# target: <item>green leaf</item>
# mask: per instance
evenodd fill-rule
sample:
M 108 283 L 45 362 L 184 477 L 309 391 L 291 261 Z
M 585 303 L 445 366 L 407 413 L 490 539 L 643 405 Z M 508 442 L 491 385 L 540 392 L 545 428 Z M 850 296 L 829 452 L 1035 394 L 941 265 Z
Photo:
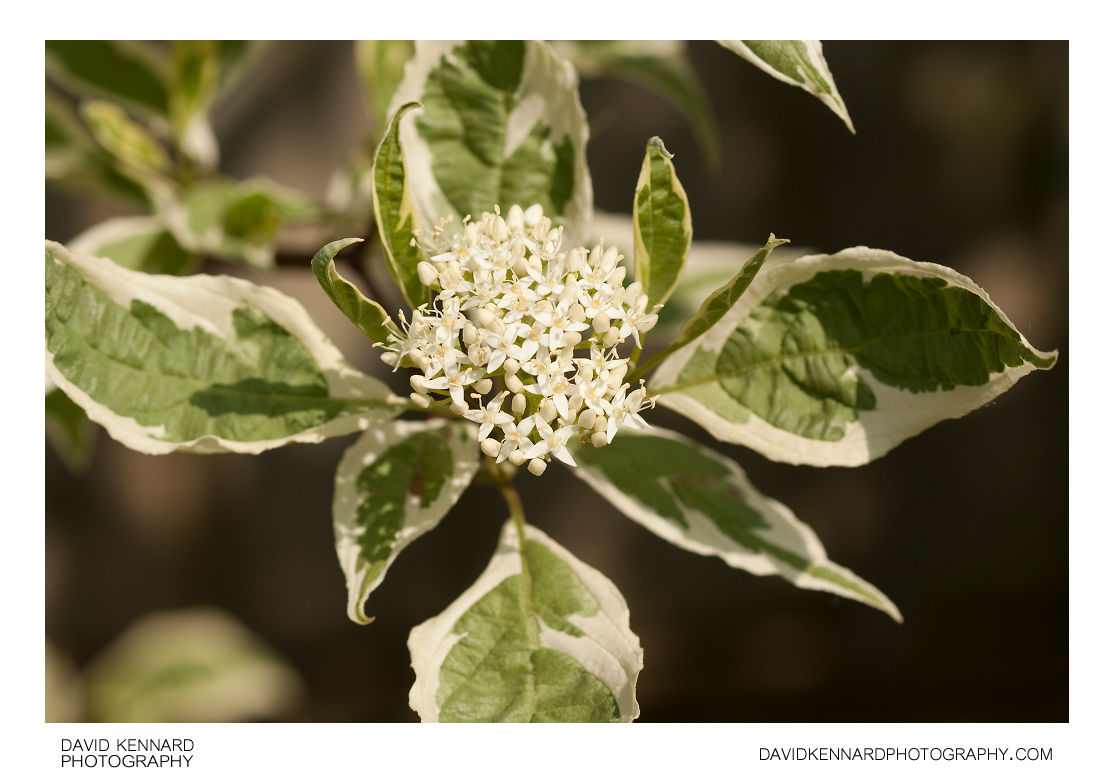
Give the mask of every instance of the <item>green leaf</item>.
M 821 42 L 817 40 L 777 40 L 773 41 L 718 41 L 725 47 L 780 81 L 800 87 L 818 98 L 844 121 L 849 130 L 854 133 L 854 127 L 823 55 Z
M 299 303 L 276 290 L 225 276 L 170 277 L 127 270 L 107 259 L 72 252 L 59 243 L 46 242 L 46 334 L 47 376 L 114 438 L 137 451 L 158 454 L 176 451 L 256 453 L 292 442 L 314 442 L 362 429 L 397 414 L 400 400 L 392 396 L 384 384 L 353 369 L 315 325 Z
M 239 181 L 228 179 L 215 179 L 200 183 L 186 190 L 179 200 L 164 201 L 160 210 L 160 218 L 183 247 L 197 253 L 208 254 L 262 268 L 274 265 L 275 237 L 280 226 L 288 223 L 311 222 L 323 217 L 323 211 L 300 194 L 262 179 Z
M 46 65 L 47 75 L 63 86 L 83 97 L 101 98 L 122 104 L 153 118 L 166 119 L 169 109 L 166 64 L 152 45 L 134 41 L 88 41 L 56 40 L 45 42 Z
M 88 720 L 114 722 L 225 722 L 285 718 L 304 696 L 304 687 L 294 670 L 263 641 L 226 613 L 217 609 L 197 608 L 145 615 L 129 627 L 87 669 Z
M 634 256 L 636 280 L 640 281 L 649 298 L 648 308 L 665 301 L 678 283 L 692 239 L 691 215 L 687 197 L 677 177 L 671 160 L 672 156 L 658 137 L 652 137 L 647 145 L 641 172 L 636 187 L 633 212 L 634 228 Z
M 674 105 L 690 125 L 706 161 L 713 166 L 721 156 L 719 134 L 709 97 L 685 54 L 685 43 L 681 41 L 584 40 L 557 43 L 558 50 L 572 61 L 582 78 L 613 78 L 626 80 L 658 94 Z
M 860 465 L 883 455 L 904 440 L 945 419 L 959 417 L 995 398 L 1032 370 L 1051 368 L 1057 353 L 1036 351 L 981 289 L 968 278 L 939 265 L 911 261 L 890 252 L 857 247 L 832 255 L 813 255 L 769 266 L 712 329 L 668 358 L 654 376 L 651 389 L 661 403 L 692 418 L 719 439 L 748 446 L 774 460 L 815 465 Z
M 787 508 L 757 491 L 736 464 L 713 451 L 672 432 L 657 427 L 647 432 L 622 431 L 604 448 L 577 446 L 573 451 L 578 465 L 573 472 L 634 521 L 681 548 L 704 555 L 716 555 L 730 565 L 758 575 L 778 574 L 798 587 L 831 592 L 870 605 L 901 621 L 897 608 L 880 591 L 850 571 L 829 561 L 817 535 Z
M 181 247 L 171 232 L 167 230 L 157 218 L 150 216 L 133 216 L 109 219 L 90 228 L 68 243 L 69 249 L 75 253 L 106 257 L 126 268 L 154 274 L 185 275 L 196 270 L 199 260 L 197 256 Z
M 405 64 L 414 55 L 414 42 L 403 40 L 377 41 L 360 40 L 355 42 L 355 53 L 357 68 L 368 104 L 369 113 L 375 128 L 380 128 L 386 125 L 389 118 L 388 108 L 392 98 L 402 79 Z
M 46 434 L 49 442 L 69 469 L 76 474 L 82 473 L 89 466 L 96 437 L 96 429 L 79 406 L 71 401 L 62 390 L 55 388 L 45 395 L 45 414 Z
M 523 542 L 513 520 L 505 524 L 495 555 L 479 579 L 442 613 L 412 630 L 408 643 L 416 676 L 409 703 L 423 721 L 516 722 L 565 722 L 630 721 L 639 716 L 634 684 L 642 666 L 642 651 L 637 637 L 629 630 L 629 612 L 623 597 L 605 576 L 583 563 L 535 528 L 522 525 Z
M 572 241 L 581 242 L 591 216 L 591 185 L 586 162 L 587 120 L 577 94 L 577 76 L 571 64 L 542 42 L 500 41 L 436 42 L 417 41 L 416 52 L 391 103 L 392 111 L 414 100 L 423 106 L 402 124 L 401 141 L 408 168 L 409 184 L 420 225 L 433 227 L 445 216 L 479 215 L 497 205 L 505 210 L 515 203 L 525 208 L 537 202 L 555 223 L 563 225 Z
M 359 289 L 336 271 L 334 257 L 341 249 L 361 240 L 357 238 L 347 238 L 329 243 L 317 252 L 312 261 L 312 268 L 319 283 L 333 302 L 361 331 L 375 343 L 385 343 L 398 333 L 383 306 L 363 295 Z
M 348 616 L 355 622 L 365 624 L 373 620 L 363 610 L 368 596 L 381 583 L 389 566 L 406 546 L 436 526 L 470 484 L 480 463 L 475 428 L 462 423 L 433 420 L 424 422 L 394 421 L 370 429 L 345 453 L 337 469 L 333 509 L 337 553 L 346 578 L 348 590 Z
M 421 228 L 412 200 L 407 166 L 400 141 L 400 123 L 403 116 L 418 104 L 406 103 L 395 111 L 385 135 L 375 153 L 372 178 L 372 196 L 374 213 L 388 266 L 394 279 L 410 305 L 415 308 L 428 300 L 428 290 L 418 278 L 417 265 L 421 259 L 417 248 L 412 244 L 414 236 Z

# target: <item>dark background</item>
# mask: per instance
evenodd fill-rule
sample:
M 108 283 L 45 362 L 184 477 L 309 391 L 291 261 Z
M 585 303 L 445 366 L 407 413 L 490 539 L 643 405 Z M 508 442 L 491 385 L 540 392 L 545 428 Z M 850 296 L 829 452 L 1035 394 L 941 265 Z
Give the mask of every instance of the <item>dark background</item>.
M 651 420 L 698 438 L 736 459 L 759 489 L 789 506 L 818 533 L 832 558 L 878 586 L 904 611 L 903 626 L 858 603 L 762 578 L 675 548 L 624 517 L 563 470 L 519 478 L 529 520 L 611 578 L 626 597 L 646 654 L 637 694 L 644 721 L 1062 721 L 1068 719 L 1067 404 L 1067 44 L 1063 42 L 832 42 L 824 52 L 859 133 L 852 136 L 826 107 L 799 89 L 777 82 L 713 43 L 694 43 L 689 52 L 712 98 L 724 144 L 721 162 L 707 167 L 682 116 L 653 93 L 611 79 L 587 81 L 580 92 L 594 130 L 588 153 L 598 207 L 611 212 L 629 211 L 645 142 L 653 134 L 665 139 L 692 205 L 695 239 L 761 243 L 770 232 L 825 253 L 862 243 L 956 268 L 982 285 L 1036 347 L 1061 351 L 1054 371 L 1029 375 L 998 400 L 964 418 L 941 423 L 867 467 L 821 469 L 777 464 L 741 447 L 720 444 L 679 416 L 658 409 Z M 405 642 L 410 628 L 443 610 L 480 573 L 490 556 L 506 511 L 492 488 L 472 488 L 439 527 L 404 551 L 368 604 L 377 621 L 365 628 L 346 620 L 344 582 L 334 554 L 330 515 L 333 469 L 353 436 L 251 456 L 144 456 L 123 448 L 101 433 L 90 470 L 77 477 L 46 450 L 46 634 L 81 667 L 134 620 L 153 610 L 208 604 L 230 611 L 292 662 L 306 682 L 307 698 L 289 719 L 315 721 L 415 721 L 406 699 L 413 680 Z M 317 194 L 369 131 L 350 46 L 340 43 L 287 43 L 271 47 L 256 77 L 215 116 L 224 170 L 238 176 L 261 174 Z M 383 366 L 317 288 L 306 266 L 282 269 L 267 280 L 302 299 L 355 365 L 378 373 Z M 47 190 L 47 237 L 64 241 L 116 208 Z

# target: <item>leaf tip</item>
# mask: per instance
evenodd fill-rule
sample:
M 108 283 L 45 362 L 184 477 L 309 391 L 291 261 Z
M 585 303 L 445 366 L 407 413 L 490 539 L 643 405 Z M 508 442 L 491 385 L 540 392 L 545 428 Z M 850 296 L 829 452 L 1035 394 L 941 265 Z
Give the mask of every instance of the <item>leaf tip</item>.
M 667 150 L 662 139 L 658 135 L 650 138 L 647 144 L 647 151 L 648 153 L 651 149 L 661 154 L 668 159 L 671 159 L 675 156 Z

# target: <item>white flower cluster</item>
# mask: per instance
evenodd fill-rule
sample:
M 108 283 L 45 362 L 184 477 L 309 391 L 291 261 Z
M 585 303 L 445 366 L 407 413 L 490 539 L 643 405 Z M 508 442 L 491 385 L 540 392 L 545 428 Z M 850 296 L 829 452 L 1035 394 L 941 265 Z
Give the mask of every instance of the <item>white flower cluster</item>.
M 464 218 L 464 230 L 447 240 L 443 224 L 416 242 L 426 259 L 417 264 L 420 281 L 434 292 L 433 303 L 416 309 L 408 322 L 399 314 L 405 332 L 385 346 L 384 362 L 420 369 L 410 379 L 413 401 L 422 407 L 448 402 L 453 412 L 478 424 L 482 452 L 500 461 L 508 460 L 540 476 L 551 456 L 575 466 L 566 444 L 574 438 L 601 448 L 613 439 L 619 426 L 647 427 L 638 412 L 651 404 L 643 384 L 633 390 L 624 382 L 629 360 L 619 356 L 618 346 L 630 337 L 641 347 L 641 336 L 657 323 L 657 307 L 647 311 L 647 299 L 639 282 L 623 287 L 626 272 L 616 247 L 577 248 L 560 253 L 563 227 L 554 227 L 537 204 L 525 210 L 515 204 L 503 218 L 497 206 L 478 221 Z M 498 426 L 502 436 L 491 437 Z

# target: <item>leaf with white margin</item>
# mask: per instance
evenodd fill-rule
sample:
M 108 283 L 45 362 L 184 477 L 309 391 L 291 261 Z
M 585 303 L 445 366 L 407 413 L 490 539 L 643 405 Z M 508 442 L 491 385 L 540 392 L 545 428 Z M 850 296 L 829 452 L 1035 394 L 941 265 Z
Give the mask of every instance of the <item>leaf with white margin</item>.
M 109 219 L 86 230 L 67 244 L 71 252 L 109 258 L 126 268 L 154 274 L 185 275 L 195 270 L 199 261 L 198 257 L 180 246 L 172 233 L 168 231 L 158 219 L 152 216 L 129 216 Z
M 656 428 L 643 432 L 623 430 L 606 447 L 578 446 L 573 450 L 578 464 L 572 471 L 627 516 L 678 547 L 704 555 L 716 555 L 731 566 L 759 575 L 777 574 L 798 587 L 831 592 L 871 605 L 901 622 L 901 612 L 879 590 L 850 571 L 831 562 L 816 534 L 786 507 L 756 490 L 736 463 L 672 431 Z
M 681 276 L 692 238 L 691 212 L 686 194 L 678 179 L 671 161 L 672 157 L 659 137 L 652 137 L 647 144 L 641 171 L 636 186 L 633 209 L 635 278 L 641 283 L 648 298 L 647 309 L 667 300 Z
M 515 203 L 524 208 L 538 202 L 555 224 L 564 225 L 570 237 L 580 238 L 591 220 L 592 192 L 586 157 L 588 122 L 578 96 L 578 77 L 571 63 L 556 54 L 548 44 L 535 41 L 417 41 L 415 55 L 406 66 L 404 77 L 391 102 L 391 115 L 408 102 L 419 102 L 423 108 L 408 115 L 401 124 L 401 142 L 407 166 L 411 193 L 421 226 L 434 227 L 444 216 L 478 216 L 498 205 L 505 210 Z
M 361 625 L 372 621 L 363 608 L 369 595 L 382 581 L 388 568 L 404 548 L 440 522 L 471 482 L 480 464 L 475 426 L 444 420 L 417 421 L 394 421 L 369 429 L 344 455 L 336 471 L 333 516 L 337 552 L 348 588 L 348 616 Z
M 175 451 L 256 453 L 292 442 L 313 442 L 363 429 L 396 415 L 405 401 L 392 395 L 383 383 L 350 367 L 297 301 L 268 287 L 225 276 L 174 277 L 130 271 L 107 259 L 72 252 L 58 243 L 46 241 L 46 367 L 48 377 L 114 438 L 134 450 L 158 455 Z
M 842 119 L 851 132 L 855 130 L 845 105 L 837 89 L 823 54 L 821 42 L 817 40 L 789 40 L 755 41 L 721 40 L 720 44 L 775 78 L 786 83 L 800 87 L 818 98 Z
M 981 288 L 960 273 L 940 265 L 912 261 L 888 251 L 857 247 L 831 255 L 814 255 L 769 265 L 714 327 L 664 361 L 650 384 L 660 403 L 692 418 L 718 439 L 751 447 L 772 460 L 809 465 L 860 465 L 882 456 L 904 440 L 945 419 L 957 418 L 992 400 L 1033 370 L 1051 368 L 1058 353 L 1036 351 Z
M 521 543 L 514 520 L 507 521 L 494 556 L 479 579 L 439 615 L 412 629 L 408 643 L 416 679 L 410 693 L 410 705 L 424 721 L 521 722 L 631 721 L 639 715 L 634 685 L 644 659 L 637 636 L 629 629 L 629 610 L 620 592 L 603 574 L 581 562 L 536 528 L 522 525 L 525 541 Z
M 417 266 L 422 257 L 414 243 L 414 235 L 421 231 L 422 225 L 415 211 L 407 162 L 404 157 L 400 137 L 401 120 L 408 112 L 417 107 L 416 103 L 406 103 L 395 111 L 374 156 L 371 183 L 371 191 L 373 210 L 388 267 L 393 278 L 411 307 L 418 307 L 428 300 L 429 290 L 421 281 L 417 273 Z

